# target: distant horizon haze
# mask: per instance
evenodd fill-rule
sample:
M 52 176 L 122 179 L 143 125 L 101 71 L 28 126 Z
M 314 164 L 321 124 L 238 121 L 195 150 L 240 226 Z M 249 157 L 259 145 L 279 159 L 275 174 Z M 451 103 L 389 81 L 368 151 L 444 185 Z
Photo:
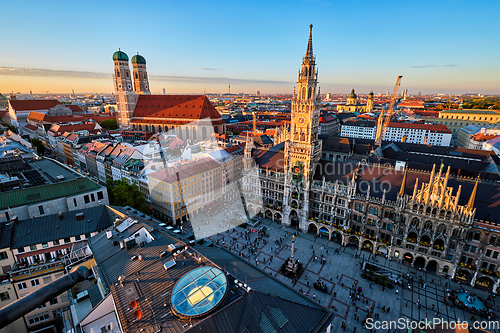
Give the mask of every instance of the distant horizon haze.
M 495 42 L 500 34 L 496 15 L 500 10 L 500 1 L 486 0 L 479 3 L 464 0 L 422 1 L 417 4 L 410 2 L 345 0 L 255 1 L 172 2 L 154 1 L 147 4 L 124 0 L 120 4 L 92 1 L 81 3 L 54 3 L 50 5 L 34 1 L 3 3 L 2 10 L 6 14 L 0 22 L 3 38 L 0 50 L 0 93 L 18 92 L 55 93 L 88 92 L 113 93 L 113 53 L 120 48 L 131 58 L 137 52 L 146 58 L 151 93 L 161 94 L 164 87 L 167 93 L 227 93 L 231 84 L 231 93 L 292 93 L 306 48 L 309 31 L 309 24 L 313 24 L 313 48 L 319 73 L 318 80 L 322 93 L 348 94 L 353 87 L 359 94 L 392 92 L 398 75 L 403 75 L 401 90 L 408 89 L 408 94 L 460 94 L 476 92 L 486 95 L 500 95 L 500 43 Z

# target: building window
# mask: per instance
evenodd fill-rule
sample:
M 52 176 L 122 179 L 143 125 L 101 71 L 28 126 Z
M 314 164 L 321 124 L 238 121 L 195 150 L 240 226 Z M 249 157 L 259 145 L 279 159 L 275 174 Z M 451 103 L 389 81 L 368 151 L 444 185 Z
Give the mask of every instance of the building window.
M 62 272 L 58 272 L 60 273 L 56 273 L 54 276 L 56 280 L 64 275 L 64 273 Z
M 53 243 L 55 245 L 59 245 L 60 244 L 59 240 L 54 240 Z
M 76 198 L 73 198 L 74 205 L 76 208 L 77 204 Z
M 33 251 L 37 250 L 37 245 L 31 245 L 30 248 L 31 251 Z
M 1 253 L 0 251 L 0 260 L 4 260 L 8 258 L 7 252 L 6 251 L 2 251 Z
M 104 192 L 100 191 L 98 193 L 97 191 L 97 196 L 98 200 L 102 200 L 104 196 L 103 197 L 103 193 Z
M 54 305 L 59 303 L 58 302 L 57 297 L 51 300 L 50 301 L 50 305 Z
M 20 282 L 22 283 L 18 283 L 17 286 L 18 290 L 22 290 L 27 288 L 26 282 Z
M 81 240 L 81 236 L 80 235 L 76 235 L 75 238 L 76 242 L 77 241 Z
M 47 243 L 42 243 L 42 248 L 48 248 L 48 243 L 46 242 Z
M 65 245 L 66 244 L 71 242 L 71 239 L 69 238 L 64 238 Z
M 90 203 L 89 195 L 85 195 L 84 198 L 85 205 L 86 204 Z
M 95 200 L 95 198 L 94 193 L 91 193 L 91 199 L 93 203 Z
M 0 293 L 0 301 L 2 301 L 9 300 L 10 298 L 10 296 L 8 292 L 4 292 Z
M 39 286 L 40 284 L 38 277 L 37 279 L 35 279 L 31 280 L 31 285 L 32 287 Z
M 46 276 L 41 279 L 43 279 L 43 283 L 46 284 L 50 283 L 52 280 L 51 276 Z
M 44 312 L 44 313 L 33 316 L 28 318 L 28 321 L 30 325 L 32 325 L 50 319 L 49 313 L 48 312 Z
M 44 209 L 42 205 L 40 205 L 38 206 L 40 214 L 41 215 L 45 214 L 44 213 Z
M 24 253 L 25 251 L 24 247 L 20 248 L 17 249 L 18 253 Z

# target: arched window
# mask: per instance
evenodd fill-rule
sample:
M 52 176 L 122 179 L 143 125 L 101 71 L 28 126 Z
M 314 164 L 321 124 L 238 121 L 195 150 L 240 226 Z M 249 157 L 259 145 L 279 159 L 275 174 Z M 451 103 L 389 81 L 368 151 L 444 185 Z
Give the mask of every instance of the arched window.
M 424 230 L 432 230 L 432 223 L 430 221 L 426 221 L 424 225 Z
M 142 131 L 142 125 L 138 125 L 139 132 L 140 131 Z
M 497 238 L 495 235 L 492 235 L 490 238 L 489 244 L 495 245 Z
M 306 99 L 306 95 L 307 91 L 305 87 L 302 88 L 301 99 Z
M 206 127 L 203 127 L 202 130 L 202 138 L 203 140 L 207 138 L 207 131 Z
M 306 76 L 307 78 L 308 74 L 308 69 L 309 68 L 305 67 L 304 72 L 304 76 Z
M 309 87 L 308 94 L 308 99 L 311 99 L 312 95 L 312 87 Z
M 197 138 L 197 135 L 196 128 L 193 127 L 192 132 L 192 136 L 194 141 L 195 140 L 196 142 Z

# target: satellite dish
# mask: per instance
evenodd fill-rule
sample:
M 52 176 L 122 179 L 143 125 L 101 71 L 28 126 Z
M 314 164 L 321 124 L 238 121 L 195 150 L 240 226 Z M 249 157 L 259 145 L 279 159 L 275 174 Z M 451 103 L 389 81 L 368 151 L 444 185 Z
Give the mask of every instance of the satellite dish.
M 142 317 L 142 312 L 140 310 L 136 310 L 135 312 L 134 310 L 134 315 L 137 320 L 141 319 Z
M 138 305 L 138 303 L 134 300 L 133 299 L 130 303 L 130 307 L 133 309 L 137 309 Z

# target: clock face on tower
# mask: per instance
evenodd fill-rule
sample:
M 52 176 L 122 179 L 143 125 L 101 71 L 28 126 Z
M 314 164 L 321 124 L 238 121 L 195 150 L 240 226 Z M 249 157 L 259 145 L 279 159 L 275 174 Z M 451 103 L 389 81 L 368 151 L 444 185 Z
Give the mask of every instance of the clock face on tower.
M 301 126 L 305 125 L 306 121 L 304 117 L 303 116 L 299 116 L 296 121 L 297 121 L 297 125 Z

